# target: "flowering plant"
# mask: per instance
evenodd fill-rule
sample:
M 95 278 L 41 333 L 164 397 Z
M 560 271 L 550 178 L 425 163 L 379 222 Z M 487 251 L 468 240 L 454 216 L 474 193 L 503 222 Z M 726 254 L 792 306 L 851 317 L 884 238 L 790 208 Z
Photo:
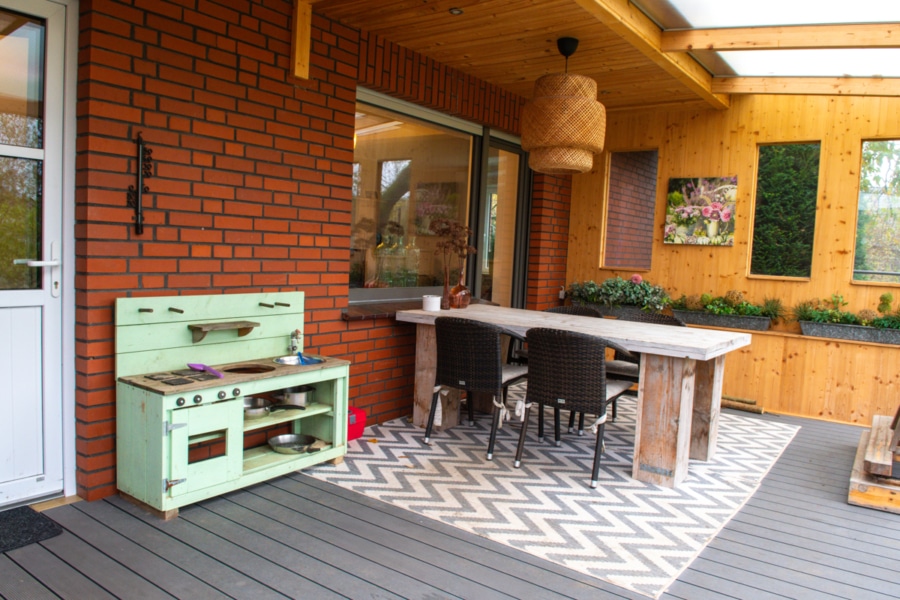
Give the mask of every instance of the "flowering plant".
M 660 312 L 670 301 L 669 296 L 661 286 L 653 285 L 647 282 L 638 274 L 634 274 L 627 280 L 620 277 L 609 278 L 598 284 L 590 280 L 582 283 L 574 282 L 570 285 L 567 294 L 575 304 L 602 304 L 608 306 L 635 306 L 647 311 Z
M 876 311 L 865 309 L 856 313 L 843 310 L 847 303 L 841 294 L 834 293 L 830 299 L 820 300 L 816 299 L 802 302 L 792 308 L 793 317 L 798 321 L 809 321 L 821 323 L 831 323 L 870 326 L 880 329 L 900 329 L 900 308 L 892 312 L 893 295 L 889 293 L 882 294 Z
M 761 305 L 757 305 L 745 300 L 743 293 L 737 290 L 729 290 L 725 295 L 715 297 L 711 294 L 693 295 L 687 296 L 683 295 L 671 303 L 671 307 L 675 310 L 697 311 L 717 315 L 752 316 L 760 316 L 767 317 L 771 320 L 779 319 L 784 316 L 784 308 L 779 298 L 765 298 Z

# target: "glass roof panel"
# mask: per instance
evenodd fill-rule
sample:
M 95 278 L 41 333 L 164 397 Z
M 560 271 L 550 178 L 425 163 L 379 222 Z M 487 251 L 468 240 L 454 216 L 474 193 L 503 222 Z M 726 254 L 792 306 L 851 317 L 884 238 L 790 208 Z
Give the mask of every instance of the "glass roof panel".
M 787 76 L 838 77 L 844 76 L 859 77 L 900 77 L 900 49 L 823 49 L 819 50 L 791 50 L 737 51 L 719 52 L 720 57 L 731 67 L 736 74 L 743 76 Z
M 900 0 L 773 0 L 754 0 L 750 2 L 739 2 L 732 0 L 632 0 L 665 30 L 675 29 L 868 23 L 900 23 Z M 807 76 L 900 77 L 900 49 L 823 49 L 819 50 L 772 50 L 713 52 L 702 50 L 692 54 L 716 76 Z

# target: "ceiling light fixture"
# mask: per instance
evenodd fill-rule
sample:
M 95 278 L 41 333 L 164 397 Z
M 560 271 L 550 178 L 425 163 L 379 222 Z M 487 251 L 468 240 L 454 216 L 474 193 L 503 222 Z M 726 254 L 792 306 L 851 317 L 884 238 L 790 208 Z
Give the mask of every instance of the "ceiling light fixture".
M 523 107 L 521 119 L 521 147 L 529 152 L 529 165 L 533 171 L 549 174 L 574 174 L 589 171 L 593 165 L 593 155 L 602 151 L 605 137 L 606 117 L 605 108 L 597 99 L 597 83 L 588 76 L 568 74 L 567 70 L 568 58 L 577 50 L 578 40 L 569 36 L 557 39 L 557 48 L 566 61 L 566 72 L 544 75 L 536 81 L 532 100 Z
M 359 136 L 364 136 L 380 132 L 389 131 L 397 128 L 403 124 L 401 121 L 389 121 L 362 128 L 356 130 L 356 134 Z
M 449 13 L 452 15 L 456 16 L 461 15 L 464 13 L 463 9 L 455 7 L 449 9 Z

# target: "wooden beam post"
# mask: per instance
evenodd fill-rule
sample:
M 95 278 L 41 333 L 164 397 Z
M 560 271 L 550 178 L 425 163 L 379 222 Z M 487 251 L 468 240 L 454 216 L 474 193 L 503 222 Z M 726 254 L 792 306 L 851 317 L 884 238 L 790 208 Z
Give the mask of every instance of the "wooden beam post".
M 292 73 L 296 78 L 309 79 L 311 39 L 311 25 L 312 11 L 311 4 L 305 0 L 294 0 L 293 27 L 291 54 Z

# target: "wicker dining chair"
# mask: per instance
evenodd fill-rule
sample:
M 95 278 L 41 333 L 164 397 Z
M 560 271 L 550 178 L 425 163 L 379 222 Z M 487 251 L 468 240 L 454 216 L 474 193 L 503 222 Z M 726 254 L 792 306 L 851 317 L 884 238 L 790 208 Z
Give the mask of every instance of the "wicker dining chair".
M 607 374 L 614 378 L 638 383 L 639 377 L 640 353 L 616 349 L 612 360 L 607 360 L 606 365 Z M 684 322 L 676 317 L 659 313 L 641 312 L 635 311 L 626 313 L 619 317 L 620 320 L 678 326 L 686 326 Z M 584 416 L 580 414 L 579 419 L 578 435 L 584 435 Z M 618 402 L 612 402 L 612 416 L 611 421 L 615 421 L 617 417 Z M 569 433 L 575 431 L 574 427 L 575 413 L 571 412 L 569 423 Z
M 613 360 L 607 361 L 607 373 L 619 379 L 627 379 L 636 383 L 639 379 L 640 353 L 624 353 L 617 351 Z M 676 317 L 660 313 L 642 312 L 631 312 L 619 317 L 620 320 L 685 327 L 685 323 Z
M 560 445 L 560 409 L 596 416 L 597 435 L 590 487 L 595 488 L 597 484 L 608 404 L 620 396 L 631 387 L 632 382 L 607 378 L 605 365 L 608 342 L 602 338 L 586 334 L 547 328 L 534 328 L 527 330 L 526 339 L 530 353 L 529 377 L 525 403 L 525 416 L 518 443 L 514 465 L 520 468 L 531 405 L 536 405 L 539 417 L 539 438 L 543 437 L 544 407 L 552 407 L 554 415 L 554 433 L 556 445 Z
M 528 373 L 528 366 L 503 364 L 501 348 L 501 335 L 509 335 L 522 339 L 518 335 L 494 325 L 457 317 L 437 317 L 435 321 L 437 356 L 435 386 L 424 439 L 426 444 L 430 442 L 437 405 L 442 386 L 467 391 L 467 405 L 470 424 L 474 424 L 474 410 L 473 393 L 492 394 L 493 418 L 487 454 L 487 459 L 491 460 L 502 411 L 497 405 L 500 401 L 505 406 L 509 385 L 525 379 Z
M 544 312 L 579 316 L 596 317 L 598 318 L 602 316 L 599 310 L 593 307 L 585 305 L 570 304 L 553 307 L 545 309 Z M 513 364 L 523 364 L 527 363 L 528 357 L 528 350 L 522 344 L 516 343 L 510 344 L 510 351 L 508 361 Z

